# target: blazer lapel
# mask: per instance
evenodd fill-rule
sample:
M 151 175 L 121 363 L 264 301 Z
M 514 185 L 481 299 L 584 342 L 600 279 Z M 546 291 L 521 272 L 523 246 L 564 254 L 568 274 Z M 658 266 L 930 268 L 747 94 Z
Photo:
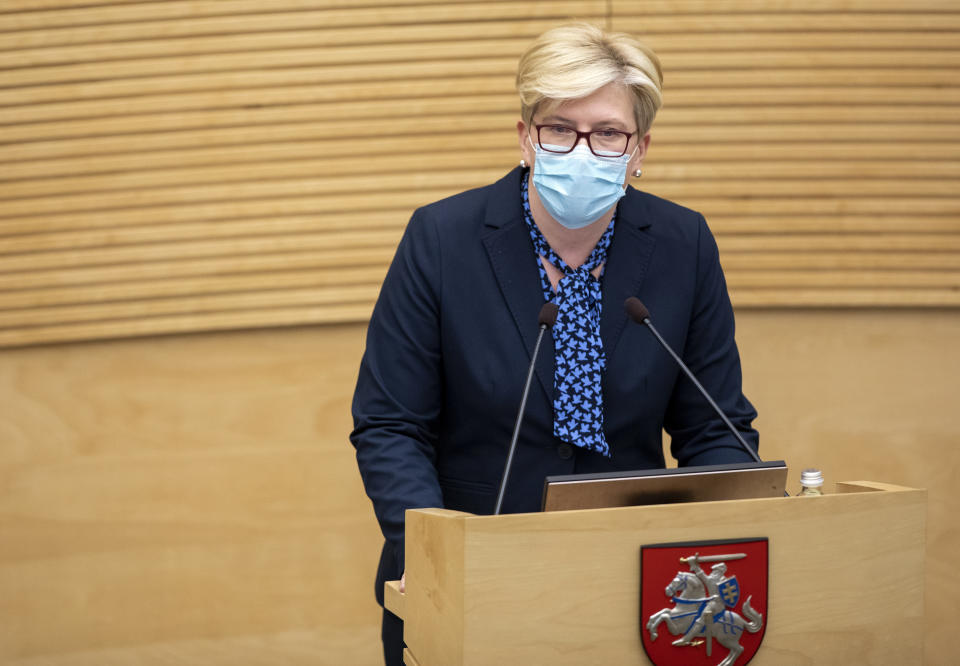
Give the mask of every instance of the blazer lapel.
M 656 241 L 647 229 L 650 223 L 633 189 L 628 187 L 628 194 L 622 200 L 618 213 L 617 225 L 609 251 L 603 277 L 602 294 L 601 335 L 604 350 L 609 363 L 616 345 L 627 322 L 624 303 L 628 297 L 637 295 L 650 263 Z
M 521 170 L 516 169 L 494 185 L 485 220 L 488 230 L 483 241 L 503 296 L 527 350 L 527 358 L 532 357 L 538 331 L 537 317 L 544 300 L 527 228 L 523 221 L 519 194 Z M 608 363 L 627 322 L 623 304 L 628 297 L 638 295 L 655 247 L 655 240 L 648 230 L 650 223 L 640 198 L 635 190 L 628 188 L 628 194 L 621 202 L 618 212 L 617 228 L 609 250 L 603 278 L 602 295 L 601 336 Z M 535 372 L 541 385 L 552 404 L 555 367 L 552 337 L 549 332 L 544 337 Z
M 539 330 L 537 318 L 544 300 L 529 234 L 522 217 L 522 209 L 520 201 L 520 169 L 516 169 L 494 185 L 485 220 L 488 230 L 483 241 L 502 294 L 527 350 L 527 358 L 531 359 Z M 552 404 L 553 394 L 554 360 L 552 338 L 549 332 L 544 336 L 536 366 L 536 374 L 541 385 Z

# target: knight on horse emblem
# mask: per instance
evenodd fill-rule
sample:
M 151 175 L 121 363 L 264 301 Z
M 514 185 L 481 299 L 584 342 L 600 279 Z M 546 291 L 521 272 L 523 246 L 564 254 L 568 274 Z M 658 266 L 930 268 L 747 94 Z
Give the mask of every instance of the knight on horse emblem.
M 665 624 L 670 633 L 679 637 L 672 641 L 671 657 L 667 661 L 654 659 L 655 663 L 700 663 L 703 657 L 696 659 L 687 651 L 705 645 L 706 658 L 712 657 L 713 640 L 726 648 L 729 654 L 715 666 L 733 666 L 745 651 L 740 640 L 746 633 L 755 634 L 762 631 L 764 623 L 763 614 L 751 606 L 752 596 L 747 596 L 738 613 L 736 609 L 741 597 L 741 582 L 736 575 L 728 575 L 728 563 L 747 559 L 747 552 L 724 552 L 703 555 L 698 552 L 677 558 L 688 570 L 675 570 L 676 574 L 664 590 L 672 605 L 650 613 L 645 625 L 651 644 L 657 640 L 660 625 Z M 744 664 L 754 655 L 755 647 L 745 658 Z M 708 574 L 700 564 L 711 564 Z M 765 557 L 767 540 L 763 540 Z M 648 648 L 646 639 L 643 645 Z

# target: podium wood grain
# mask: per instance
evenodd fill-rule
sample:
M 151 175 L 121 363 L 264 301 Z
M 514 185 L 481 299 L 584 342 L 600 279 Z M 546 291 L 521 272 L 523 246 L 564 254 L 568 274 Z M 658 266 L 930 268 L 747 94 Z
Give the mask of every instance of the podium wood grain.
M 796 497 L 500 516 L 478 516 L 434 508 L 407 512 L 407 578 L 405 640 L 420 666 L 502 664 L 606 664 L 647 663 L 641 642 L 639 608 L 640 545 L 669 542 L 758 537 L 769 537 L 769 598 L 764 641 L 752 663 L 784 665 L 818 663 L 903 664 L 921 662 L 923 633 L 923 569 L 926 491 L 860 481 L 839 485 L 837 493 L 819 497 Z

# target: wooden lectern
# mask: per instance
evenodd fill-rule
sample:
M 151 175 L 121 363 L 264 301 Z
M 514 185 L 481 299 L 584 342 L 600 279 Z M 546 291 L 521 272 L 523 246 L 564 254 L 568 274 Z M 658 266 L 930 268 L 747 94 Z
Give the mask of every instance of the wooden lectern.
M 481 516 L 440 509 L 411 510 L 406 517 L 406 594 L 400 594 L 397 581 L 387 582 L 386 607 L 405 620 L 406 666 L 465 666 L 561 664 L 649 664 L 641 642 L 641 615 L 639 606 L 640 548 L 646 544 L 762 537 L 769 538 L 769 592 L 764 640 L 750 664 L 911 664 L 923 661 L 923 579 L 926 491 L 872 482 L 837 483 L 836 493 L 817 497 L 789 497 L 492 516 Z

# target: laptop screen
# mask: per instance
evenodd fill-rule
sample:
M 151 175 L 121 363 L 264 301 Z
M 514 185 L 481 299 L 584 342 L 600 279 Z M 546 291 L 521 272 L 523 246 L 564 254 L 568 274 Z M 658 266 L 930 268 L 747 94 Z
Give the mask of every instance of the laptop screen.
M 655 504 L 726 500 L 783 496 L 786 485 L 787 468 L 783 460 L 757 463 L 740 463 L 691 467 L 573 475 L 549 476 L 545 481 L 542 511 L 603 508 Z

